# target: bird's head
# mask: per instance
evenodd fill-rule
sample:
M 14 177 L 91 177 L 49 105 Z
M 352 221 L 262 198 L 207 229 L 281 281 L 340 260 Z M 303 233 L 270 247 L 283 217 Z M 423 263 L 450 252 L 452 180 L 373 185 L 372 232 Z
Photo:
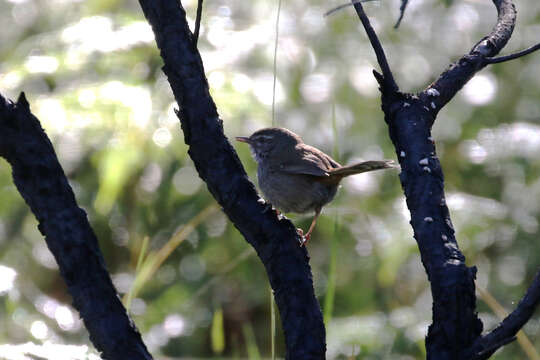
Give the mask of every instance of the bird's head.
M 259 162 L 275 152 L 278 152 L 289 149 L 293 149 L 297 144 L 302 143 L 301 138 L 290 130 L 283 128 L 277 128 L 266 128 L 257 131 L 248 137 L 236 137 L 236 141 L 244 142 L 250 145 L 251 152 L 256 161 Z

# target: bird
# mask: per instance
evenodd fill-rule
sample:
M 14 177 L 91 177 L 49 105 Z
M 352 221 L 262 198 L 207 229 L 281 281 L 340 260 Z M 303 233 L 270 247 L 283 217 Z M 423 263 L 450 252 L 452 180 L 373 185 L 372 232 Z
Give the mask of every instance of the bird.
M 238 135 L 235 140 L 248 144 L 253 157 L 257 163 L 257 176 L 260 189 L 264 197 L 275 209 L 285 213 L 291 212 L 298 213 L 314 212 L 314 218 L 305 236 L 301 228 L 297 230 L 303 241 L 300 245 L 305 245 L 309 240 L 323 206 L 332 201 L 336 194 L 341 180 L 345 177 L 352 175 L 375 170 L 395 168 L 393 160 L 367 161 L 343 166 L 319 149 L 304 143 L 300 136 L 285 128 L 271 127 L 258 130 L 248 137 Z

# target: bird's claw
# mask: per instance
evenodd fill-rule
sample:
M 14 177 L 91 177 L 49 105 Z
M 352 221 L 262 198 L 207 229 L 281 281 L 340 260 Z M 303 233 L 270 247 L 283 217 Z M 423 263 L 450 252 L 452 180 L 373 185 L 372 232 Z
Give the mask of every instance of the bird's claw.
M 300 247 L 304 246 L 309 240 L 311 235 L 308 231 L 308 234 L 304 235 L 303 230 L 299 228 L 297 228 L 297 233 L 300 237 L 301 238 L 300 243 Z

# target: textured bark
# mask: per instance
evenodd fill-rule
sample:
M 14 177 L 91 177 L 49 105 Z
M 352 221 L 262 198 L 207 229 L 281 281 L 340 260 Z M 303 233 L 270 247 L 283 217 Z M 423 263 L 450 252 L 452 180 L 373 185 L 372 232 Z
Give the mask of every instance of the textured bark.
M 450 65 L 448 69 L 442 73 L 436 81 L 422 92 L 419 95 L 424 103 L 430 107 L 433 101 L 434 107 L 431 111 L 434 111 L 435 115 L 444 105 L 452 99 L 455 95 L 474 75 L 488 64 L 488 59 L 498 54 L 506 44 L 512 35 L 516 19 L 516 12 L 514 4 L 509 0 L 492 0 L 496 7 L 498 14 L 497 22 L 492 31 L 475 45 L 468 54 L 463 55 L 458 61 Z M 430 96 L 426 93 L 430 89 L 436 89 L 441 95 L 434 97 Z
M 426 343 L 428 359 L 463 359 L 460 355 L 482 332 L 482 324 L 476 314 L 475 304 L 476 300 L 474 282 L 476 269 L 465 266 L 465 259 L 458 247 L 448 209 L 445 201 L 443 172 L 435 151 L 435 146 L 431 138 L 431 128 L 430 124 L 433 120 L 433 115 L 424 103 L 416 97 L 405 95 L 400 100 L 400 96 L 383 97 L 383 106 L 391 137 L 396 149 L 402 169 L 400 179 L 411 215 L 411 224 L 430 283 L 433 300 L 433 321 L 429 328 Z M 391 111 L 391 107 L 400 107 L 399 111 Z
M 8 101 L 0 95 L 0 156 L 5 158 L 11 165 L 14 183 L 38 220 L 38 226 L 59 266 L 60 272 L 66 283 L 73 300 L 73 305 L 79 312 L 90 335 L 90 339 L 104 359 L 152 359 L 145 346 L 138 331 L 120 301 L 108 273 L 94 233 L 83 210 L 78 207 L 73 192 L 59 163 L 51 143 L 41 127 L 37 118 L 31 114 L 29 105 L 22 93 L 16 104 Z
M 255 249 L 266 269 L 279 311 L 285 336 L 288 359 L 324 359 L 326 350 L 324 326 L 319 304 L 314 294 L 311 272 L 305 247 L 298 246 L 300 239 L 292 223 L 285 219 L 280 220 L 258 196 L 254 186 L 249 180 L 235 151 L 224 135 L 222 123 L 210 94 L 202 63 L 186 21 L 185 11 L 178 0 L 139 0 L 144 13 L 152 27 L 164 62 L 164 70 L 180 109 L 178 113 L 190 155 L 200 176 L 225 213 L 245 238 Z
M 536 279 L 517 309 L 490 334 L 481 337 L 483 325 L 476 312 L 475 279 L 476 267 L 466 267 L 465 258 L 459 249 L 445 199 L 444 188 L 444 177 L 431 134 L 431 129 L 439 110 L 452 99 L 455 94 L 504 47 L 511 36 L 515 24 L 516 12 L 511 0 L 493 0 L 498 12 L 497 22 L 492 31 L 475 45 L 471 51 L 449 67 L 435 82 L 418 94 L 406 94 L 399 91 L 386 60 L 385 54 L 375 33 L 371 27 L 361 4 L 353 0 L 355 8 L 371 43 L 382 71 L 382 75 L 374 71 L 382 94 L 382 108 L 401 167 L 400 179 L 411 216 L 411 224 L 430 283 L 433 300 L 433 321 L 429 328 L 426 340 L 427 358 L 440 360 L 461 359 L 484 359 L 489 357 L 495 350 L 509 342 L 515 334 L 532 315 L 540 300 L 540 274 Z M 524 53 L 533 52 L 532 48 Z

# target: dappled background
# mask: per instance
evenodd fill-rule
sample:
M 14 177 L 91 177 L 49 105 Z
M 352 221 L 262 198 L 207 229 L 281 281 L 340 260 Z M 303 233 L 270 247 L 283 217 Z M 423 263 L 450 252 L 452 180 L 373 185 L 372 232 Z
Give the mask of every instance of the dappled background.
M 284 343 L 279 327 L 275 336 L 271 336 L 271 296 L 264 268 L 251 248 L 220 211 L 189 160 L 169 86 L 160 69 L 162 64 L 151 30 L 135 0 L 0 0 L 0 93 L 13 99 L 25 90 L 32 108 L 50 137 L 79 202 L 87 212 L 115 284 L 154 357 L 191 357 L 256 358 L 270 356 L 272 338 L 276 341 L 277 356 L 284 356 Z M 488 67 L 471 80 L 461 93 L 440 113 L 433 134 L 446 177 L 447 198 L 459 242 L 469 265 L 478 265 L 479 313 L 487 329 L 498 323 L 497 311 L 514 308 L 540 264 L 539 220 L 540 216 L 540 55 L 534 54 L 511 62 Z M 420 359 L 425 354 L 423 341 L 431 318 L 431 294 L 412 233 L 396 170 L 358 175 L 345 180 L 335 201 L 326 207 L 309 244 L 315 289 L 323 308 L 327 328 L 328 358 L 389 359 Z M 341 3 L 316 0 L 282 1 L 277 57 L 276 124 L 300 133 L 305 141 L 330 153 L 343 164 L 362 159 L 396 159 L 382 115 L 377 85 L 372 75 L 375 58 L 353 9 L 347 8 L 325 19 L 324 12 Z M 0 159 L 0 344 L 71 344 L 72 359 L 92 347 L 49 250 L 36 227 L 36 220 L 14 187 L 8 164 Z M 272 124 L 273 63 L 277 1 L 206 0 L 199 46 L 213 95 L 229 139 Z M 398 0 L 371 2 L 365 7 L 385 47 L 397 80 L 403 90 L 419 91 L 491 29 L 497 15 L 491 1 L 411 1 L 399 31 L 392 28 L 399 14 Z M 506 52 L 521 49 L 538 42 L 540 27 L 540 3 L 536 0 L 519 0 L 517 28 Z M 511 344 L 495 355 L 495 359 L 533 359 L 531 348 L 540 348 L 540 320 L 537 314 L 524 328 L 530 344 Z M 235 145 L 250 177 L 255 181 L 256 167 L 245 144 Z M 196 0 L 183 1 L 192 26 L 195 18 Z M 296 225 L 306 228 L 312 219 L 308 216 L 290 215 Z M 8 354 L 10 347 L 0 345 L 0 358 Z M 68 355 L 68 350 L 53 350 L 57 356 Z

